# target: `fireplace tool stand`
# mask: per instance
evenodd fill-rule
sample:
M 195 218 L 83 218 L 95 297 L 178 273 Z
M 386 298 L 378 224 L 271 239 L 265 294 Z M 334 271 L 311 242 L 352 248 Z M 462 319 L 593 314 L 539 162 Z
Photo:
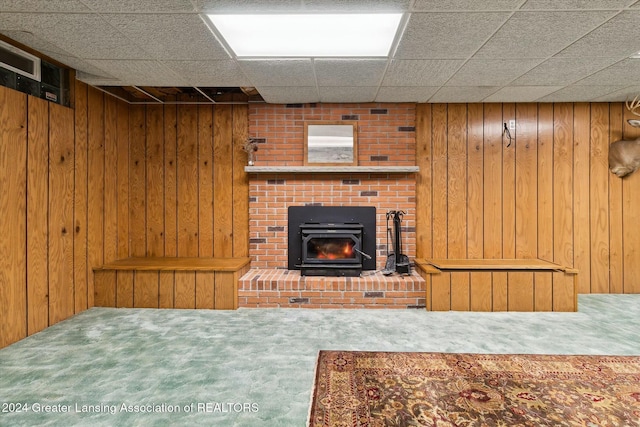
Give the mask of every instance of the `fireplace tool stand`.
M 388 211 L 386 215 L 387 225 L 387 261 L 385 267 L 381 272 L 385 275 L 390 275 L 396 272 L 399 274 L 410 274 L 411 272 L 410 262 L 408 256 L 402 253 L 402 247 L 401 226 L 402 218 L 405 213 L 404 211 Z M 389 225 L 389 221 L 391 218 L 393 222 L 393 235 L 391 235 L 391 229 Z M 390 247 L 389 243 L 390 237 L 393 244 L 393 252 L 388 251 Z

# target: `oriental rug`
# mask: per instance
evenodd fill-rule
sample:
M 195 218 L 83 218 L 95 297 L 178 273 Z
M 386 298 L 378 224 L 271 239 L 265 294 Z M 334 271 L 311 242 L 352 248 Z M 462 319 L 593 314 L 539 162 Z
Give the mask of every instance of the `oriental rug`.
M 640 426 L 640 357 L 634 356 L 521 355 L 321 351 L 318 358 L 308 425 L 312 427 L 417 426 L 532 426 Z

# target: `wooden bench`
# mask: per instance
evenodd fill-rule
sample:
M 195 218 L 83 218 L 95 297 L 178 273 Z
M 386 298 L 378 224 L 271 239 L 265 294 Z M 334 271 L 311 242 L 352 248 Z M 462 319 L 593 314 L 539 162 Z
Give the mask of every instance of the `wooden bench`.
M 238 309 L 238 279 L 247 272 L 250 266 L 250 257 L 234 258 L 155 257 L 132 257 L 111 262 L 94 269 L 95 306 L 104 307 L 169 308 L 210 309 Z
M 540 259 L 415 259 L 416 269 L 427 282 L 426 305 L 429 311 L 577 311 L 577 270 Z

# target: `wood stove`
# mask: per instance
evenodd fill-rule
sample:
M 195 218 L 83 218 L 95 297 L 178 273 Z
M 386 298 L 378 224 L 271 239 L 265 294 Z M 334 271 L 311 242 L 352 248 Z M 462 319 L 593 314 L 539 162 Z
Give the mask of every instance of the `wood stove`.
M 375 207 L 294 206 L 289 208 L 288 233 L 289 237 L 288 252 L 289 269 L 299 269 L 302 276 L 359 276 L 362 270 L 376 270 L 375 253 Z

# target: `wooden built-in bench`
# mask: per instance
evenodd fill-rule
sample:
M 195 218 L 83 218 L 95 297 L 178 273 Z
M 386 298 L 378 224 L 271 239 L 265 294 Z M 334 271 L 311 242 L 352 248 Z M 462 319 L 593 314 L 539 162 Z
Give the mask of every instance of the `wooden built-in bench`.
M 415 259 L 415 265 L 417 270 L 427 282 L 426 305 L 428 310 L 443 311 L 577 311 L 577 270 L 547 261 L 538 259 Z
M 238 309 L 238 279 L 247 272 L 250 266 L 250 257 L 232 258 L 161 257 L 131 257 L 107 263 L 94 269 L 95 306 L 105 307 L 228 309 Z

